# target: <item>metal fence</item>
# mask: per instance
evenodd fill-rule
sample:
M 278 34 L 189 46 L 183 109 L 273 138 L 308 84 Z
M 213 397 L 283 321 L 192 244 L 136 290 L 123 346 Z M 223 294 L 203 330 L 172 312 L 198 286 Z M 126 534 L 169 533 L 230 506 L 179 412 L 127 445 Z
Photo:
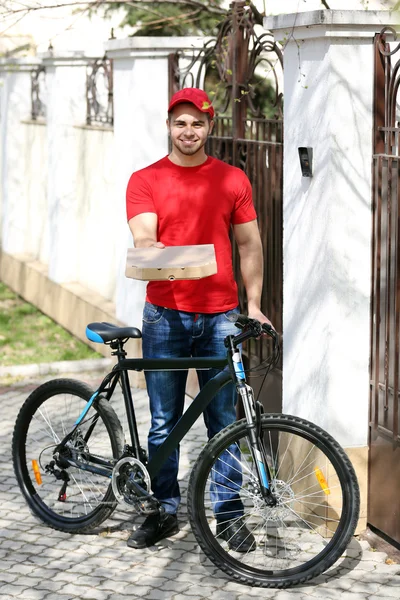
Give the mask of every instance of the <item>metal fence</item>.
M 375 39 L 375 110 L 373 172 L 373 221 L 371 355 L 370 443 L 369 523 L 400 543 L 400 516 L 398 510 L 398 497 L 400 493 L 400 441 L 399 400 L 400 310 L 400 138 L 398 97 L 400 62 L 400 44 L 394 47 L 388 43 L 388 39 L 396 39 L 396 33 L 387 27 Z
M 87 66 L 86 85 L 86 103 L 87 107 L 86 116 L 86 125 L 94 125 L 112 127 L 114 122 L 113 99 L 113 68 L 112 61 L 106 57 L 94 61 Z

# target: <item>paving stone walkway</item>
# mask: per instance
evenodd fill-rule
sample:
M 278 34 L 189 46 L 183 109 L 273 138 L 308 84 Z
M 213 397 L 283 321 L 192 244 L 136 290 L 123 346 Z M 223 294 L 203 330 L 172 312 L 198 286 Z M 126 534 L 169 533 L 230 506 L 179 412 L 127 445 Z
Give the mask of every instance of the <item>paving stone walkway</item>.
M 36 375 L 0 386 L 1 419 L 0 424 L 0 450 L 2 461 L 0 488 L 0 598 L 6 600 L 17 598 L 43 600 L 118 600 L 122 599 L 169 600 L 249 600 L 253 598 L 270 598 L 276 600 L 380 600 L 400 599 L 400 564 L 387 564 L 387 554 L 373 550 L 368 543 L 354 538 L 344 556 L 327 572 L 306 585 L 285 590 L 253 588 L 230 581 L 206 559 L 198 547 L 187 521 L 185 504 L 187 477 L 192 463 L 206 439 L 203 423 L 199 421 L 182 443 L 180 477 L 182 482 L 183 504 L 179 515 L 181 528 L 179 534 L 148 549 L 137 551 L 128 548 L 125 543 L 134 524 L 141 522 L 127 508 L 120 504 L 112 518 L 91 535 L 72 535 L 52 530 L 40 524 L 30 513 L 19 491 L 12 468 L 11 455 L 11 438 L 17 413 L 24 400 L 36 386 L 52 377 Z M 136 389 L 134 396 L 140 433 L 145 437 L 149 423 L 146 391 Z M 71 375 L 93 385 L 100 381 L 102 375 L 93 371 Z M 121 419 L 123 414 L 121 405 L 117 401 L 117 411 Z

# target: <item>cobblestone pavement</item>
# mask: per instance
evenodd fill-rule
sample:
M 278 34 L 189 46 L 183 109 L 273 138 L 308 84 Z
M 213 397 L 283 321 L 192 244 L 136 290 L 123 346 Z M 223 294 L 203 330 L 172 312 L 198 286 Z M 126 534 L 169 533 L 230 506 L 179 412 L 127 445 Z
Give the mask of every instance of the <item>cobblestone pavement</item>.
M 249 600 L 253 598 L 272 598 L 276 600 L 304 600 L 308 599 L 341 600 L 365 600 L 400 599 L 400 564 L 387 564 L 387 554 L 373 550 L 367 542 L 354 538 L 345 555 L 326 573 L 305 585 L 285 590 L 252 588 L 230 581 L 207 560 L 198 548 L 186 518 L 185 504 L 187 477 L 191 463 L 204 443 L 205 433 L 203 424 L 199 421 L 182 444 L 180 477 L 182 481 L 183 503 L 179 516 L 181 529 L 179 534 L 148 549 L 137 551 L 128 548 L 125 543 L 133 526 L 141 518 L 133 516 L 126 506 L 119 505 L 112 518 L 91 535 L 72 535 L 52 530 L 42 525 L 31 515 L 18 489 L 12 467 L 10 445 L 16 415 L 25 398 L 38 384 L 51 379 L 50 375 L 0 385 L 1 410 L 0 449 L 2 457 L 0 519 L 0 598 L 10 600 L 16 597 L 26 599 L 67 600 L 71 599 L 112 600 L 142 598 L 146 600 L 199 600 L 209 598 L 216 600 Z M 148 424 L 147 396 L 144 390 L 137 390 L 134 395 L 141 435 L 146 435 Z M 89 372 L 72 375 L 94 386 L 101 378 L 99 373 Z

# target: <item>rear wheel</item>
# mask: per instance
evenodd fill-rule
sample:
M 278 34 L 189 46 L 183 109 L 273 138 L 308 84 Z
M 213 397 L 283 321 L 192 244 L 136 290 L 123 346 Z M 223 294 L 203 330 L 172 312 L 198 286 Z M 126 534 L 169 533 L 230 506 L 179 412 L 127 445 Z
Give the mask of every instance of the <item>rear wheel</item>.
M 307 581 L 329 568 L 345 550 L 355 530 L 359 512 L 359 488 L 354 470 L 345 452 L 333 438 L 320 428 L 305 420 L 290 415 L 262 415 L 262 433 L 265 451 L 271 474 L 271 489 L 276 501 L 275 506 L 269 506 L 262 495 L 248 440 L 246 422 L 240 421 L 224 429 L 209 442 L 198 459 L 193 469 L 188 489 L 188 510 L 192 528 L 200 546 L 213 563 L 233 578 L 250 585 L 265 587 L 285 587 Z M 230 534 L 236 527 L 248 543 L 233 550 Z
M 84 465 L 96 465 L 103 471 L 111 468 L 123 452 L 124 438 L 121 425 L 115 412 L 106 399 L 96 398 L 71 438 L 61 450 L 58 446 L 68 433 L 74 430 L 76 422 L 93 394 L 92 390 L 85 384 L 75 380 L 61 379 L 48 382 L 36 389 L 28 398 L 20 410 L 15 426 L 13 440 L 13 454 L 14 468 L 19 485 L 33 513 L 51 527 L 69 532 L 79 532 L 86 531 L 98 525 L 111 515 L 117 504 L 109 476 L 94 473 L 71 464 L 75 460 Z

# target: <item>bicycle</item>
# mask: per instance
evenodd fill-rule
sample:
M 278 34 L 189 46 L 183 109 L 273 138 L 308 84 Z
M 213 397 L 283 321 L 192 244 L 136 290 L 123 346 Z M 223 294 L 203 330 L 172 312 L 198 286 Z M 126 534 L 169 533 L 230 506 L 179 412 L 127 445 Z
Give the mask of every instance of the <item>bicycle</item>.
M 246 584 L 263 587 L 286 587 L 307 581 L 329 568 L 344 552 L 354 532 L 358 520 L 360 496 L 355 472 L 345 452 L 331 436 L 316 425 L 301 418 L 282 414 L 265 414 L 247 382 L 240 349 L 245 340 L 267 334 L 273 339 L 273 350 L 267 363 L 267 371 L 276 363 L 279 355 L 278 336 L 273 328 L 239 314 L 236 324 L 242 331 L 225 339 L 227 354 L 221 357 L 157 359 L 128 358 L 124 346 L 128 339 L 141 337 L 141 331 L 133 327 L 122 328 L 106 323 L 93 323 L 87 326 L 87 335 L 92 341 L 109 344 L 118 361 L 95 392 L 82 382 L 66 379 L 51 380 L 33 391 L 20 409 L 13 436 L 13 462 L 18 483 L 32 512 L 50 527 L 71 533 L 86 532 L 99 525 L 112 514 L 119 502 L 124 502 L 144 515 L 154 514 L 161 508 L 151 492 L 151 480 L 218 391 L 229 382 L 234 381 L 243 404 L 245 417 L 222 430 L 205 445 L 192 468 L 187 495 L 188 515 L 193 532 L 202 550 L 213 563 L 232 578 Z M 128 375 L 128 370 L 217 368 L 220 372 L 204 386 L 150 462 L 140 443 Z M 248 529 L 254 540 L 246 552 L 231 549 L 222 529 L 233 519 Z M 126 443 L 121 424 L 110 402 L 118 382 L 122 389 L 131 443 Z M 216 506 L 224 507 L 224 518 L 217 529 Z M 226 475 L 226 459 L 236 466 Z

